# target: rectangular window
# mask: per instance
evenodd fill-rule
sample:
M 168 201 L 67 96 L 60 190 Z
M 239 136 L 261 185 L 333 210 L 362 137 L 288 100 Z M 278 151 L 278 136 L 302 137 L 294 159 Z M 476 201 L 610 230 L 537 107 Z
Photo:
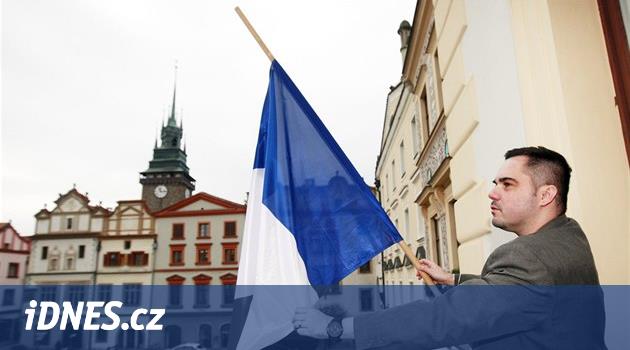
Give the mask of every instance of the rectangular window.
M 415 114 L 412 118 L 411 125 L 411 131 L 412 135 L 413 147 L 414 156 L 420 152 L 420 135 L 419 124 L 417 120 L 416 115 Z
M 9 263 L 8 267 L 8 271 L 7 278 L 18 278 L 19 270 L 19 263 Z
M 41 254 L 41 260 L 46 260 L 48 256 L 48 248 L 49 247 L 46 246 L 42 247 Z
M 410 236 L 409 234 L 410 232 L 410 224 L 409 211 L 407 207 L 404 211 L 404 235 L 406 238 Z
M 438 265 L 443 266 L 442 251 L 441 243 L 440 239 L 439 224 L 437 216 L 435 216 L 431 219 L 432 225 L 432 233 L 434 238 L 435 246 L 435 252 L 437 256 L 436 259 L 435 259 Z
M 125 240 L 124 243 L 124 249 L 126 250 L 131 249 L 131 241 L 129 240 Z
M 205 307 L 209 307 L 209 293 L 210 289 L 208 285 L 195 285 L 195 305 L 193 306 L 200 308 Z
M 85 300 L 85 290 L 86 286 L 80 285 L 69 285 L 65 287 L 66 289 L 66 296 L 65 301 L 70 301 L 73 305 L 77 305 L 78 302 L 81 301 Z
M 140 304 L 141 294 L 140 296 L 141 290 L 141 284 L 123 284 L 123 304 L 127 306 L 136 306 Z
M 396 186 L 396 171 L 395 160 L 392 160 L 391 166 L 392 180 L 392 190 L 395 190 Z
M 371 261 L 369 261 L 363 265 L 359 268 L 359 273 L 370 273 L 371 271 Z
M 78 258 L 80 258 L 81 259 L 85 257 L 85 245 L 80 245 L 79 248 Z
M 13 305 L 14 304 L 15 294 L 15 290 L 13 289 L 5 289 L 3 294 L 2 305 L 5 306 Z
M 210 236 L 209 223 L 199 223 L 198 226 L 198 238 L 209 238 Z
M 143 252 L 132 252 L 132 253 L 128 255 L 128 260 L 127 262 L 128 266 L 144 266 L 148 264 L 148 254 L 147 254 Z
M 237 264 L 237 259 L 236 255 L 238 243 L 223 243 L 223 264 Z
M 236 221 L 228 221 L 224 222 L 224 236 L 227 237 L 236 237 Z
M 169 294 L 169 307 L 181 307 L 182 305 L 182 285 L 170 285 L 168 286 Z
M 97 290 L 98 300 L 101 301 L 107 302 L 112 300 L 112 285 L 110 284 L 102 284 L 98 285 Z
M 173 266 L 184 265 L 184 257 L 185 245 L 181 244 L 183 245 L 171 245 L 170 248 L 170 265 Z
M 176 240 L 183 239 L 184 239 L 184 224 L 180 223 L 176 224 L 173 224 L 172 229 L 172 239 L 178 239 Z
M 211 245 L 209 244 L 197 244 L 196 247 L 196 264 L 199 265 L 209 265 L 210 263 L 210 249 Z
M 66 221 L 66 228 L 67 230 L 71 230 L 73 226 L 73 218 L 67 218 Z
M 405 157 L 404 142 L 401 142 L 399 147 L 400 159 L 400 172 L 402 178 L 405 174 Z
M 58 258 L 50 258 L 48 264 L 48 270 L 51 271 L 56 271 L 59 269 L 59 265 Z
M 426 87 L 422 93 L 420 99 L 420 111 L 422 120 L 421 127 L 423 139 L 422 144 L 426 144 L 428 141 L 429 131 L 428 133 L 429 125 L 429 115 L 428 111 L 427 102 Z
M 105 267 L 112 267 L 121 266 L 122 260 L 121 254 L 117 252 L 109 252 L 105 254 L 105 255 L 103 263 Z
M 364 312 L 369 311 L 373 311 L 374 307 L 373 306 L 373 297 L 372 290 L 370 289 L 361 289 L 360 292 L 360 299 L 361 311 Z
M 43 301 L 56 301 L 56 295 L 57 287 L 55 286 L 41 286 L 40 289 L 40 300 Z
M 235 289 L 235 285 L 231 284 L 229 285 L 223 285 L 222 289 L 223 293 L 223 306 L 230 306 L 232 305 L 234 301 Z
M 26 288 L 23 293 L 22 296 L 22 303 L 27 303 L 31 301 L 29 300 L 33 300 L 36 299 L 37 295 L 37 288 Z

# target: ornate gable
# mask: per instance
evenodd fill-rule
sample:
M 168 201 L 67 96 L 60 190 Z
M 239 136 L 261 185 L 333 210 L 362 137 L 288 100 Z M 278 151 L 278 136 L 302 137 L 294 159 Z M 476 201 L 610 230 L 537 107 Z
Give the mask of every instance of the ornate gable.
M 190 197 L 160 211 L 154 214 L 158 217 L 178 216 L 192 214 L 206 214 L 210 215 L 217 214 L 225 214 L 244 213 L 247 206 L 214 196 L 204 192 L 200 192 Z

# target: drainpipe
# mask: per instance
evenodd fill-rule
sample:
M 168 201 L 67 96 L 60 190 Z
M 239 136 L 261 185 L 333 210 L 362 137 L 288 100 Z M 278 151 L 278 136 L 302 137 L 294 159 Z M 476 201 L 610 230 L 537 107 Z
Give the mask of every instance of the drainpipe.
M 386 302 L 385 291 L 384 267 L 385 261 L 384 253 L 382 250 L 380 254 L 381 260 L 381 276 L 382 290 L 383 291 L 379 292 L 384 309 L 385 308 L 387 308 Z M 375 185 L 377 196 L 380 205 L 381 202 L 380 181 L 378 178 L 377 178 L 374 183 Z

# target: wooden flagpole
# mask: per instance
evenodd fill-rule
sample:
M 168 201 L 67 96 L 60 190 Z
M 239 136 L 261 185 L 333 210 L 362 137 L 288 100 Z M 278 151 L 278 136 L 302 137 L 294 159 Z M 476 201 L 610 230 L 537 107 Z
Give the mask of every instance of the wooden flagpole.
M 275 58 L 260 37 L 247 18 L 238 6 L 234 8 L 236 9 L 235 10 L 238 15 L 251 34 L 257 42 L 263 51 L 267 56 L 271 62 L 273 62 Z
M 250 33 L 254 38 L 268 58 L 273 62 L 275 58 L 251 24 L 245 15 L 238 6 L 235 7 L 235 11 L 238 15 Z M 435 285 L 434 281 L 433 281 L 429 275 L 419 269 L 421 265 L 419 260 L 415 256 L 407 244 L 403 241 L 398 243 L 400 247 L 416 269 L 420 274 L 425 284 L 430 285 Z

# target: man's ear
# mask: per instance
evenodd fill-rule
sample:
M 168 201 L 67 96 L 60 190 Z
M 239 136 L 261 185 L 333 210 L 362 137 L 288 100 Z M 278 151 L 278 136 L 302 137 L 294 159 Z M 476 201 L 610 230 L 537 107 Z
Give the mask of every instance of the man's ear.
M 544 207 L 548 205 L 553 202 L 558 194 L 558 190 L 556 186 L 552 185 L 543 185 L 539 190 L 540 195 L 539 204 Z

